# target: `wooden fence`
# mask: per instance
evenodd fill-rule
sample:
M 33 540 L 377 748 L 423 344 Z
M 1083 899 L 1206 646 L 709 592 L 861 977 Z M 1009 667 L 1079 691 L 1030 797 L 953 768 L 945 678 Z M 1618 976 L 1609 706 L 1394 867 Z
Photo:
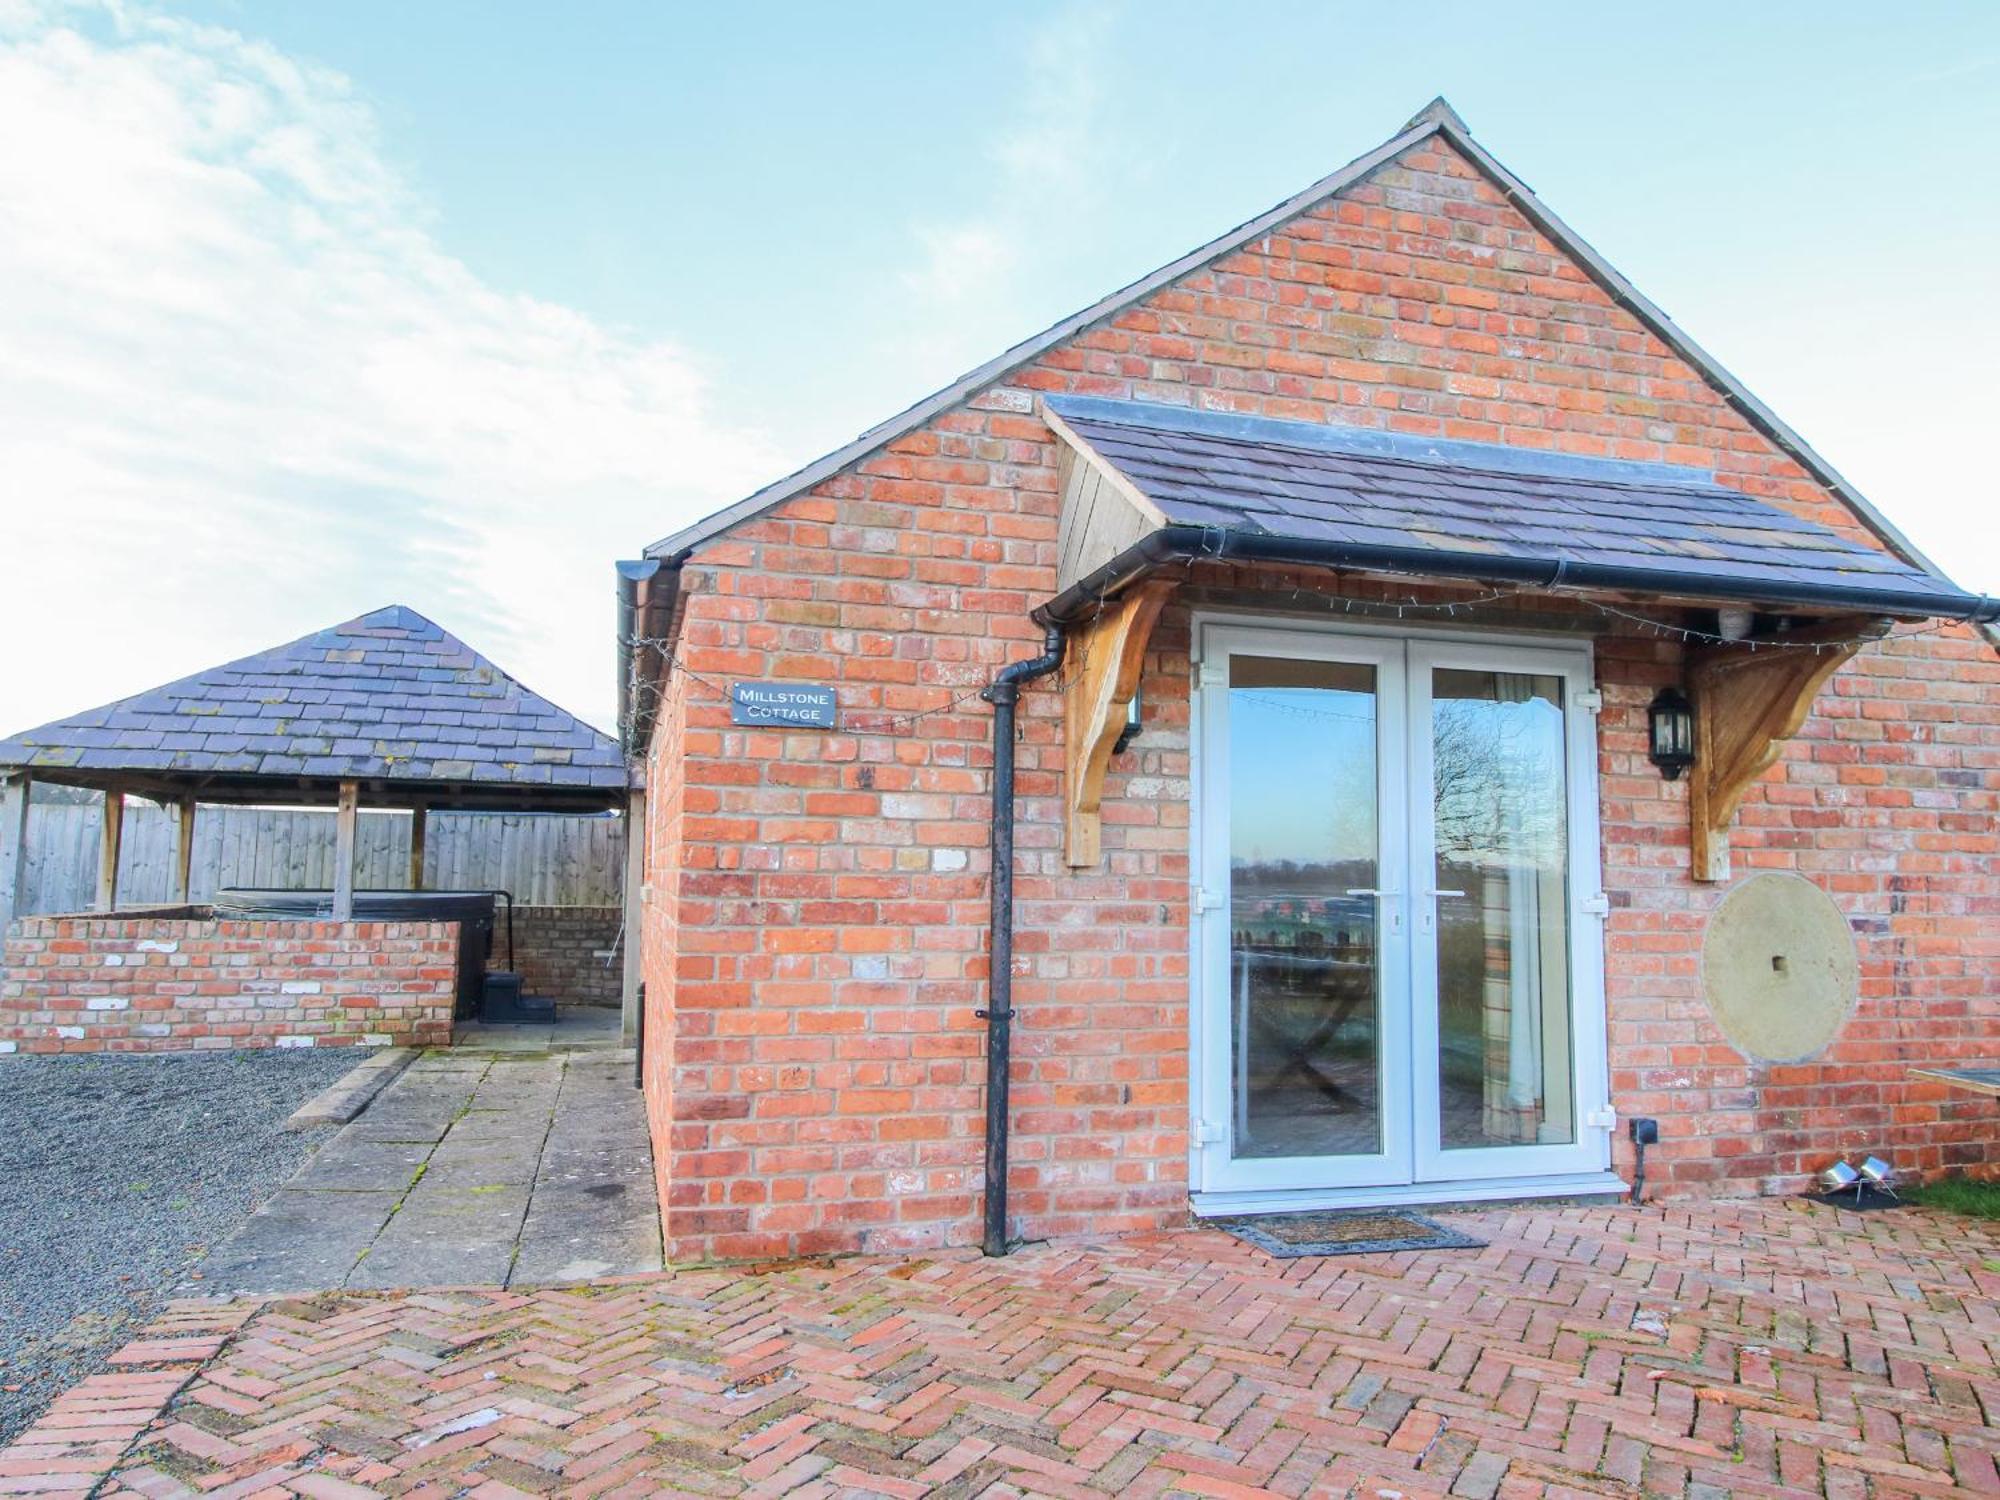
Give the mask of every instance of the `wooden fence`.
M 434 889 L 505 889 L 521 904 L 612 907 L 620 903 L 625 819 L 609 815 L 432 812 L 427 821 L 424 885 Z M 331 887 L 335 818 L 330 810 L 203 806 L 197 812 L 190 897 L 200 902 L 221 888 L 322 889 Z M 41 802 L 30 804 L 22 915 L 87 910 L 95 899 L 101 803 Z M 173 898 L 178 814 L 148 802 L 128 798 L 120 852 L 119 905 L 165 902 Z M 356 883 L 359 889 L 399 889 L 407 887 L 411 821 L 407 814 L 362 811 L 357 827 Z

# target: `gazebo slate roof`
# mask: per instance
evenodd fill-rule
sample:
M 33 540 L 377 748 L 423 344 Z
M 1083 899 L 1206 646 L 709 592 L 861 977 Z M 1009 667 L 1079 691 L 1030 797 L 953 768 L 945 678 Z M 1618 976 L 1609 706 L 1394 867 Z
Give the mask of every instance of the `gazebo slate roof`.
M 616 741 L 531 691 L 426 617 L 404 606 L 389 606 L 289 643 L 0 741 L 0 770 L 25 769 L 40 780 L 117 789 L 191 792 L 206 800 L 323 800 L 343 781 L 360 781 L 378 795 L 460 806 L 573 808 L 618 805 L 628 784 L 625 763 Z

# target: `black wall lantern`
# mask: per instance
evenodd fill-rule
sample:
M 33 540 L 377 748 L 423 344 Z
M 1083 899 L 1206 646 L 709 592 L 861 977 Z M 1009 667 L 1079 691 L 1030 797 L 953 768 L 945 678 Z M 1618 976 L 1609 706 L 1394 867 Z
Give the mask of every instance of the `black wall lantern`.
M 1668 686 L 1658 692 L 1648 708 L 1649 758 L 1667 781 L 1677 780 L 1685 769 L 1694 764 L 1694 714 L 1689 700 L 1678 687 Z
M 1141 690 L 1136 686 L 1128 706 L 1126 720 L 1113 747 L 1113 755 L 1122 755 L 1139 735 L 1142 728 L 1142 705 Z

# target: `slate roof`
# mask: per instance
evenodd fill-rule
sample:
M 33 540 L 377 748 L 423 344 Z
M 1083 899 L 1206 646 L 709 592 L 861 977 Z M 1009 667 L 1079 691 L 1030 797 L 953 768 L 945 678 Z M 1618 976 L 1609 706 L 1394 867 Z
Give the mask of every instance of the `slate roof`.
M 1379 549 L 1569 564 L 1596 577 L 1615 570 L 1650 576 L 1649 589 L 1671 593 L 1677 580 L 1698 596 L 1787 601 L 1890 596 L 1933 602 L 1952 587 L 1927 570 L 1723 485 L 1704 469 L 1551 455 L 1496 445 L 1429 440 L 1360 429 L 1198 412 L 1183 408 L 1091 398 L 1051 397 L 1044 404 L 1097 456 L 1157 508 L 1169 525 L 1212 527 L 1240 536 L 1288 538 Z
M 391 606 L 254 655 L 0 741 L 0 766 L 24 766 L 55 780 L 87 780 L 89 773 L 129 772 L 151 781 L 239 783 L 248 778 L 438 784 L 518 789 L 561 799 L 564 793 L 623 790 L 627 774 L 617 742 L 534 693 L 427 618 L 404 606 Z
M 1406 123 L 1397 135 L 1265 212 L 1012 347 L 824 457 L 646 548 L 647 557 L 672 560 L 824 481 L 1076 335 L 1107 320 L 1172 282 L 1263 236 L 1317 204 L 1357 184 L 1413 147 L 1433 138 L 1448 143 L 1605 292 L 1667 346 L 1745 420 L 1829 489 L 1892 551 L 1933 576 L 1942 592 L 1956 592 L 1942 570 L 1813 448 L 1547 206 L 1530 187 L 1489 153 L 1445 99 L 1438 97 Z

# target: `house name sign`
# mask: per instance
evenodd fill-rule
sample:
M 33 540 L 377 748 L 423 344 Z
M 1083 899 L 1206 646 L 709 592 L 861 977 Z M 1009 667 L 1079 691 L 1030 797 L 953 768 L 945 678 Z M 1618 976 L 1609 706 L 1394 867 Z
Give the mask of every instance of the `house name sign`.
M 831 729 L 836 727 L 836 696 L 834 687 L 824 685 L 749 683 L 737 682 L 730 685 L 732 723 L 738 726 Z

